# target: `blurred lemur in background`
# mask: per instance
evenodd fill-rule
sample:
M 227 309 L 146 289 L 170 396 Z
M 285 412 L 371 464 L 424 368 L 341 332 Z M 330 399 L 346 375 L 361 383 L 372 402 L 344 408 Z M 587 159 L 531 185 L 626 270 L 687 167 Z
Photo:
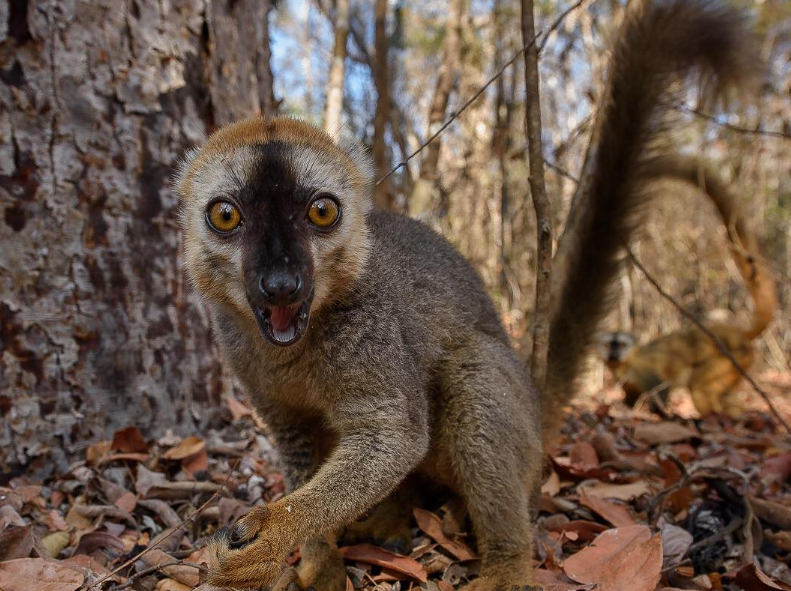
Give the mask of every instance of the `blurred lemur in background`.
M 546 389 L 537 389 L 512 346 L 484 286 L 470 264 L 436 232 L 405 216 L 372 210 L 372 168 L 366 155 L 356 146 L 342 143 L 309 125 L 290 119 L 251 119 L 220 129 L 186 158 L 176 180 L 182 204 L 186 265 L 191 281 L 209 305 L 223 354 L 269 427 L 282 458 L 289 494 L 272 503 L 255 508 L 231 528 L 219 531 L 211 543 L 210 584 L 246 589 L 267 584 L 313 586 L 319 591 L 345 589 L 346 575 L 335 541 L 347 525 L 371 510 L 372 538 L 384 541 L 407 529 L 411 511 L 406 501 L 420 492 L 423 481 L 441 484 L 465 503 L 481 557 L 480 574 L 467 589 L 508 591 L 532 582 L 534 498 L 540 488 L 543 443 L 559 426 L 562 407 L 571 399 L 585 357 L 595 345 L 600 322 L 610 305 L 610 287 L 620 271 L 622 246 L 640 225 L 640 210 L 649 198 L 639 179 L 656 164 L 669 92 L 690 74 L 701 74 L 713 95 L 743 82 L 756 72 L 752 39 L 738 10 L 711 0 L 661 0 L 631 3 L 613 50 L 585 187 L 577 206 L 556 308 L 552 318 Z M 283 569 L 285 559 L 297 545 L 302 549 L 299 570 Z M 399 508 L 391 519 L 379 519 L 376 511 Z
M 743 410 L 733 390 L 742 380 L 742 375 L 709 335 L 695 325 L 662 335 L 644 345 L 638 345 L 636 337 L 622 332 L 604 333 L 600 339 L 600 349 L 605 362 L 623 386 L 626 403 L 633 407 L 644 394 L 658 395 L 661 405 L 667 404 L 670 389 L 683 386 L 689 390 L 697 411 L 704 416 L 713 412 L 738 416 Z M 667 158 L 659 162 L 651 173 L 660 178 L 684 180 L 698 187 L 710 197 L 726 229 L 732 257 L 753 300 L 752 322 L 745 328 L 733 322 L 718 322 L 708 321 L 704 323 L 742 368 L 748 369 L 754 361 L 755 354 L 753 341 L 761 335 L 770 323 L 778 307 L 776 287 L 771 271 L 761 258 L 756 238 L 739 211 L 736 198 L 725 182 L 711 170 L 693 159 Z M 664 411 L 664 406 L 648 401 L 655 410 Z

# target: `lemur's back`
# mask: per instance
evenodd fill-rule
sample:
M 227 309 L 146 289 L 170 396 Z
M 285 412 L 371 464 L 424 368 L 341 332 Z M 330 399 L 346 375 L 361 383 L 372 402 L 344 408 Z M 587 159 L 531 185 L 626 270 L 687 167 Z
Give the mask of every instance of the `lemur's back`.
M 438 333 L 448 339 L 446 346 L 458 346 L 460 338 L 478 332 L 506 343 L 508 339 L 492 301 L 475 269 L 446 239 L 422 223 L 402 215 L 377 211 L 368 215 L 368 223 L 372 233 L 372 250 L 368 269 L 359 280 L 376 282 L 376 291 L 386 292 L 394 309 L 403 310 L 402 320 L 413 325 L 414 331 L 425 338 Z

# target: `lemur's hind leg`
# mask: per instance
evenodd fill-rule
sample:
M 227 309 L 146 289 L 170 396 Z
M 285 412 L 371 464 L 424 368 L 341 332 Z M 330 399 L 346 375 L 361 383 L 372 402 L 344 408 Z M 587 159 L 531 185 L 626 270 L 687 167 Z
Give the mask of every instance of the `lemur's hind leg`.
M 531 390 L 521 363 L 504 343 L 486 340 L 458 352 L 443 384 L 445 412 L 441 443 L 452 460 L 456 481 L 468 509 L 482 560 L 480 576 L 471 586 L 480 591 L 509 590 L 514 586 L 521 588 L 532 582 L 532 567 L 534 531 L 531 515 L 531 500 L 540 485 L 542 454 L 541 431 L 538 416 L 527 409 L 535 408 L 536 393 Z

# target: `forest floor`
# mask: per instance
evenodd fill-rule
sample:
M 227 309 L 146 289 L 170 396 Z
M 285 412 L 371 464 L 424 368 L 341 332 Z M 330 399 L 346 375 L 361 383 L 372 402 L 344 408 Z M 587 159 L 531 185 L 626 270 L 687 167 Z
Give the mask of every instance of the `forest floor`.
M 761 590 L 791 589 L 791 436 L 770 416 L 761 398 L 745 389 L 744 399 L 750 410 L 737 422 L 724 417 L 690 418 L 695 412 L 684 393 L 675 394 L 671 421 L 623 408 L 615 388 L 583 401 L 572 409 L 560 440 L 549 450 L 539 509 L 536 583 L 546 591 L 652 591 L 656 589 Z M 246 403 L 228 398 L 225 426 L 197 437 L 167 436 L 146 442 L 135 425 L 117 432 L 112 440 L 91 445 L 67 473 L 38 484 L 19 477 L 0 490 L 0 590 L 74 591 L 78 589 L 179 591 L 198 588 L 205 591 L 206 541 L 218 527 L 230 524 L 259 502 L 275 500 L 285 491 L 275 453 Z M 452 591 L 474 576 L 478 565 L 474 541 L 466 527 L 441 508 L 435 511 L 415 509 L 413 551 L 406 557 L 367 544 L 342 547 L 347 566 L 347 588 L 383 591 Z M 791 419 L 791 374 L 763 374 L 759 380 L 785 418 Z

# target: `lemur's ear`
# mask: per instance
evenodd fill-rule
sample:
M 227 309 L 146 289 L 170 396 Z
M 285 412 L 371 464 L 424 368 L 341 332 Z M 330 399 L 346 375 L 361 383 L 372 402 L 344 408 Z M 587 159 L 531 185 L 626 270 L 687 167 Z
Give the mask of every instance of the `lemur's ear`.
M 372 188 L 375 181 L 375 168 L 371 157 L 367 149 L 357 141 L 351 138 L 346 137 L 342 137 L 336 140 L 337 144 L 349 157 L 359 170 L 365 184 L 368 189 Z
M 182 200 L 185 196 L 183 192 L 184 181 L 190 168 L 190 167 L 200 152 L 200 147 L 193 147 L 187 151 L 178 163 L 175 171 L 171 179 L 171 188 Z

